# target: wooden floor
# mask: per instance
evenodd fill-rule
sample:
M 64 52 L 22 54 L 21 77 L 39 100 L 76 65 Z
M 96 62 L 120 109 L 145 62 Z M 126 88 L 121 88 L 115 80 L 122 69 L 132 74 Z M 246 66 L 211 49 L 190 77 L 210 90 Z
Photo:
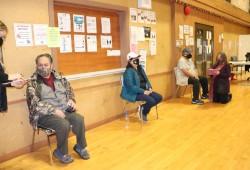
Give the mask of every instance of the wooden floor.
M 96 170 L 108 170 L 112 169 L 123 170 L 137 169 L 144 170 L 160 169 L 179 170 L 250 170 L 250 82 L 231 86 L 231 91 L 233 95 L 233 100 L 226 105 L 211 103 L 206 99 L 204 105 L 195 105 L 191 104 L 190 93 L 183 97 L 169 100 L 158 105 L 159 115 L 159 119 L 155 120 L 155 109 L 152 109 L 149 118 L 149 122 L 142 127 L 139 120 L 135 117 L 130 117 L 129 129 L 126 130 L 124 120 L 117 120 L 94 129 L 87 131 L 88 149 L 91 155 L 91 160 L 81 160 L 78 156 L 72 149 L 75 143 L 75 137 L 69 138 L 69 149 L 70 153 L 75 159 L 74 163 L 67 165 L 62 165 L 55 157 L 53 168 L 50 164 L 47 147 L 29 154 L 18 157 L 0 164 L 0 169 L 12 170 L 13 169 L 22 169 L 26 170 L 35 169 L 47 170 L 48 169 L 68 169 L 73 170 L 77 169 Z M 55 143 L 52 148 L 55 149 Z

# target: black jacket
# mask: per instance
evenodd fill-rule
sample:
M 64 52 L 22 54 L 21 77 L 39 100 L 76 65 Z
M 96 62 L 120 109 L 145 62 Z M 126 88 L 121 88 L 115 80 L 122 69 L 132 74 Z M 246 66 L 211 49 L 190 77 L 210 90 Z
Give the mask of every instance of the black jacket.
M 220 70 L 220 74 L 214 79 L 214 92 L 217 92 L 219 88 L 219 86 L 223 87 L 224 88 L 223 91 L 225 93 L 229 93 L 230 91 L 230 84 L 229 77 L 231 77 L 231 71 L 230 64 L 228 63 Z M 213 68 L 216 68 L 218 65 L 218 63 L 214 65 Z
M 2 85 L 2 83 L 8 82 L 8 74 L 5 73 L 3 67 L 1 63 L 0 65 L 0 112 L 5 111 L 7 111 L 8 107 L 7 106 L 7 97 L 6 90 L 6 86 Z

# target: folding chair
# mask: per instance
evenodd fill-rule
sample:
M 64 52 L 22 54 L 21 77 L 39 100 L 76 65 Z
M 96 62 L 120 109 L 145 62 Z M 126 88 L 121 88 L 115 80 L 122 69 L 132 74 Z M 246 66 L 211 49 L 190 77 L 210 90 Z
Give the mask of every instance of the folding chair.
M 47 134 L 47 139 L 49 148 L 49 152 L 50 158 L 51 166 L 53 166 L 53 162 L 52 153 L 51 146 L 50 137 L 55 135 L 56 134 L 55 130 L 39 125 L 38 125 L 37 129 L 33 129 L 33 134 L 32 149 L 32 153 L 34 148 L 35 134 L 37 133 L 38 135 L 40 130 L 41 131 L 45 132 L 46 136 Z
M 179 82 L 178 77 L 178 72 L 177 74 L 178 70 L 177 71 L 178 67 L 174 67 L 174 73 L 176 81 L 176 84 L 177 88 L 176 86 L 175 96 L 173 97 L 176 97 L 178 92 L 180 88 L 181 87 L 185 87 L 185 88 L 182 95 L 183 97 L 188 86 L 189 87 L 190 87 L 191 92 L 190 90 L 191 98 L 193 97 L 192 92 L 193 94 L 193 85 L 191 84 L 184 85 Z

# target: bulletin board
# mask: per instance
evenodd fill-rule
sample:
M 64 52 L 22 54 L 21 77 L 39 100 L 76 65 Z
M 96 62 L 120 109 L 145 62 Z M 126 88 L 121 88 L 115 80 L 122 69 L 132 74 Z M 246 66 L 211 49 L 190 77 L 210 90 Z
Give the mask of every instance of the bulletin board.
M 60 71 L 64 75 L 68 75 L 84 73 L 114 69 L 121 68 L 121 56 L 107 56 L 107 50 L 120 50 L 120 36 L 119 19 L 119 15 L 118 11 L 109 11 L 100 9 L 96 9 L 80 6 L 76 6 L 61 4 L 54 4 L 54 18 L 55 26 L 58 27 L 58 13 L 65 13 L 70 14 L 71 26 L 71 30 L 68 32 L 60 32 L 61 35 L 66 34 L 71 35 L 72 52 L 61 53 L 59 48 L 56 49 L 57 59 L 58 63 L 57 64 L 59 73 Z M 92 35 L 96 36 L 97 42 L 97 52 L 87 52 L 87 48 L 85 52 L 74 52 L 74 35 L 80 35 L 85 35 L 85 43 L 87 47 L 87 42 L 86 38 L 88 35 Z M 80 15 L 84 15 L 85 22 L 84 26 L 85 32 L 74 32 L 73 23 L 73 14 Z M 96 23 L 97 33 L 87 33 L 86 22 L 86 16 L 96 17 Z M 101 48 L 101 36 L 104 35 L 112 36 L 112 48 Z M 111 32 L 107 34 L 102 33 L 101 17 L 110 18 L 110 28 Z

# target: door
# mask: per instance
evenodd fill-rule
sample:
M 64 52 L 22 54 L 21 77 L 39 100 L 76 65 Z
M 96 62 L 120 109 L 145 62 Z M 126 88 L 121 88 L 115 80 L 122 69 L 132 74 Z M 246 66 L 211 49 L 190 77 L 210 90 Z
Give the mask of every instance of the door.
M 214 28 L 211 26 L 206 25 L 198 23 L 195 23 L 195 59 L 194 59 L 197 70 L 199 75 L 206 76 L 207 76 L 207 72 L 206 71 L 207 69 L 212 67 L 213 58 L 214 42 Z

